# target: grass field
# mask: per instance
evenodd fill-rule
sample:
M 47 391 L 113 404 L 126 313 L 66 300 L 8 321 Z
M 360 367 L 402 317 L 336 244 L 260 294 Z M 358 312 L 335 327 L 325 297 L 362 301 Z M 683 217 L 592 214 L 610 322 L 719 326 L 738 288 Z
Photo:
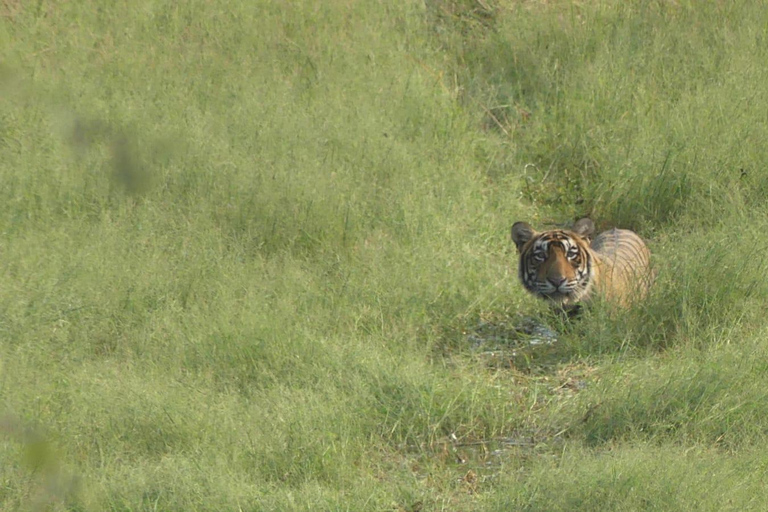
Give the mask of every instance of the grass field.
M 767 510 L 768 504 L 768 288 L 765 232 L 768 228 L 768 13 L 759 2 L 430 0 L 426 2 L 312 1 L 77 2 L 0 0 L 0 510 L 155 511 L 320 510 L 378 511 Z M 659 276 L 649 299 L 623 314 L 600 304 L 566 325 L 520 287 L 508 227 L 519 219 L 541 228 L 585 215 L 601 226 L 633 228 L 648 240 Z M 530 344 L 517 328 L 533 321 L 557 332 L 555 344 Z

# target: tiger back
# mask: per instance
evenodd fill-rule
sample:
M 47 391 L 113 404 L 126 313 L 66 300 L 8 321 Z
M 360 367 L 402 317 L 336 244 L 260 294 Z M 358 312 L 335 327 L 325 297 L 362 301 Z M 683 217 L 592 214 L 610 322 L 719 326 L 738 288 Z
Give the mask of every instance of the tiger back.
M 590 243 L 595 227 L 589 218 L 578 220 L 571 231 L 561 229 L 536 232 L 525 222 L 516 222 L 512 228 L 512 237 L 520 254 L 519 279 L 528 291 L 551 302 L 555 306 L 570 309 L 580 302 L 588 302 L 596 292 L 608 300 L 624 306 L 630 305 L 633 300 L 646 294 L 652 280 L 650 265 L 650 253 L 646 245 L 638 235 L 630 230 L 614 229 L 601 233 Z
M 591 249 L 596 255 L 597 268 L 595 284 L 597 291 L 610 301 L 614 301 L 624 306 L 629 306 L 633 300 L 644 297 L 647 293 L 653 279 L 653 274 L 650 267 L 650 253 L 644 241 L 633 231 L 615 228 L 599 234 L 591 243 Z

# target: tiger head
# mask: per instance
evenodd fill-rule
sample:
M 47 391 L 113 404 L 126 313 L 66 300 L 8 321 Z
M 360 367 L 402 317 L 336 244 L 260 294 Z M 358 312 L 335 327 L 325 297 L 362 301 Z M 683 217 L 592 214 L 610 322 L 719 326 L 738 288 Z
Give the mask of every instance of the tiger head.
M 589 239 L 594 233 L 594 224 L 590 219 L 585 218 L 577 221 L 572 230 L 550 230 L 536 233 L 526 222 L 516 222 L 511 229 L 511 235 L 520 255 L 519 270 L 519 278 L 526 289 L 535 295 L 553 302 L 556 305 L 567 307 L 587 297 L 593 284 L 595 272 L 594 254 L 591 252 Z

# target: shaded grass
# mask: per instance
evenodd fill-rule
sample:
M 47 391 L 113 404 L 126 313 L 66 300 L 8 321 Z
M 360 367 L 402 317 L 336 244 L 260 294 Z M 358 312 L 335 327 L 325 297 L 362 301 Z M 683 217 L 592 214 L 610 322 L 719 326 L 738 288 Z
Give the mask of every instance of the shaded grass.
M 759 197 L 764 173 L 749 173 L 765 159 L 759 141 L 763 114 L 753 106 L 765 100 L 760 71 L 752 59 L 766 52 L 763 12 L 754 5 L 681 5 L 634 2 L 585 6 L 563 2 L 544 8 L 495 2 L 499 12 L 512 11 L 512 15 L 498 16 L 491 30 L 473 31 L 470 39 L 454 29 L 441 37 L 445 47 L 454 50 L 453 69 L 462 80 L 467 103 L 483 105 L 492 125 L 503 129 L 515 151 L 515 165 L 490 169 L 490 176 L 497 180 L 527 164 L 527 195 L 530 200 L 558 204 L 566 215 L 592 214 L 596 218 L 643 231 L 678 222 L 691 212 L 709 211 L 711 217 L 734 214 Z

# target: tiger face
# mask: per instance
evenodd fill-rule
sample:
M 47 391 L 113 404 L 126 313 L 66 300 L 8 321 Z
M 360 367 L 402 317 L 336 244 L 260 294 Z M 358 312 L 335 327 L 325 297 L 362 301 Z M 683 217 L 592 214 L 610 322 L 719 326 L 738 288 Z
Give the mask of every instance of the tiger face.
M 551 230 L 537 233 L 527 223 L 518 222 L 513 225 L 511 234 L 520 255 L 519 270 L 519 278 L 526 289 L 535 295 L 551 301 L 556 305 L 570 306 L 588 295 L 593 284 L 594 268 L 594 256 L 591 251 L 588 238 L 594 231 L 594 224 L 588 219 L 583 219 L 575 224 L 574 230 Z

